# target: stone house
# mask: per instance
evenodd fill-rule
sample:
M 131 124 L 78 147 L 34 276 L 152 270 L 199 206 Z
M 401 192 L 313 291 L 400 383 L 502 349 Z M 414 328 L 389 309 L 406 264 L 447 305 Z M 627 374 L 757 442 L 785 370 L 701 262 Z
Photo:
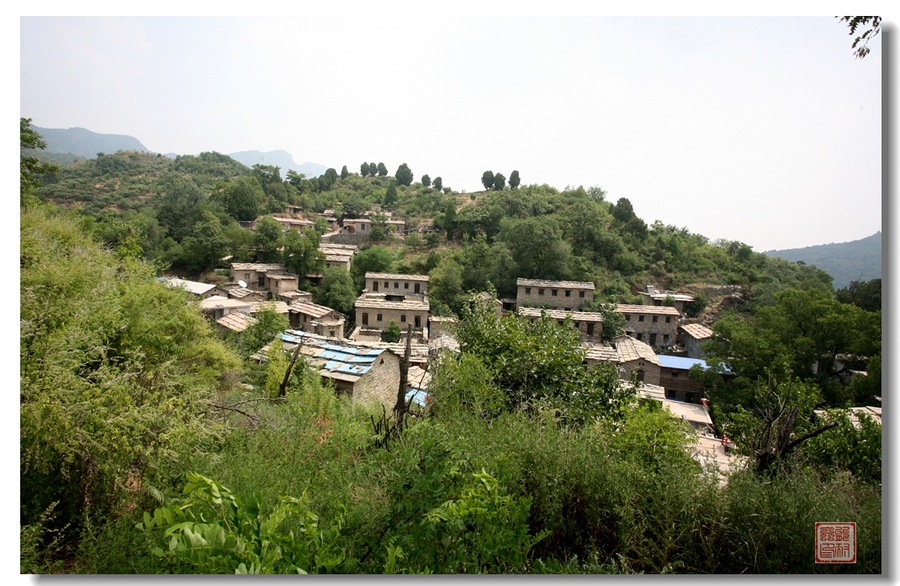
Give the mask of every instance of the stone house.
M 672 306 L 676 308 L 680 315 L 684 313 L 686 305 L 694 302 L 694 297 L 689 294 L 666 290 L 662 291 L 657 290 L 655 286 L 651 285 L 646 285 L 647 292 L 640 292 L 640 294 L 646 297 L 649 305 L 662 306 L 666 305 L 667 298 L 672 304 Z
M 659 306 L 620 304 L 615 309 L 625 317 L 624 331 L 633 336 L 636 340 L 648 343 L 652 347 L 659 347 L 672 346 L 676 344 L 680 314 L 676 308 L 668 306 Z
M 704 358 L 706 352 L 702 349 L 701 344 L 710 340 L 714 331 L 702 324 L 686 324 L 679 327 L 681 341 L 689 358 L 700 359 Z
M 274 298 L 278 298 L 280 294 L 289 291 L 295 291 L 299 290 L 299 276 L 295 274 L 284 272 L 269 272 L 265 275 L 264 284 L 265 288 Z
M 281 225 L 284 231 L 294 230 L 298 232 L 303 229 L 313 229 L 315 226 L 315 222 L 305 219 L 289 217 L 270 216 Z
M 211 318 L 215 321 L 231 313 L 239 312 L 249 315 L 254 307 L 254 303 L 234 299 L 230 299 L 219 296 L 215 296 L 200 301 L 200 308 L 203 313 Z
M 660 366 L 660 385 L 666 389 L 666 399 L 674 399 L 690 403 L 699 403 L 704 395 L 704 389 L 702 383 L 690 379 L 689 372 L 693 366 L 698 365 L 705 370 L 707 367 L 706 361 L 676 356 L 658 355 Z
M 232 263 L 230 271 L 230 280 L 234 282 L 243 281 L 246 283 L 246 287 L 252 290 L 266 289 L 265 275 L 268 273 L 274 274 L 286 272 L 286 268 L 283 264 L 277 263 Z
M 593 282 L 559 281 L 517 278 L 517 289 L 516 304 L 517 308 L 526 307 L 542 307 L 569 310 L 578 310 L 585 304 L 593 300 L 595 287 Z
M 359 346 L 328 340 L 296 330 L 289 330 L 279 335 L 286 353 L 292 352 L 298 345 L 302 343 L 301 352 L 313 368 L 317 370 L 324 382 L 331 381 L 338 393 L 345 395 L 354 400 L 374 404 L 382 403 L 389 411 L 396 401 L 400 379 L 400 357 L 390 349 Z
M 215 285 L 206 283 L 181 279 L 173 277 L 171 278 L 161 277 L 157 280 L 164 282 L 171 287 L 184 289 L 196 297 L 204 299 L 220 294 Z
M 429 279 L 427 275 L 414 275 L 366 272 L 365 276 L 365 289 L 364 293 L 382 293 L 391 296 L 401 295 L 404 296 L 410 295 L 427 296 Z
M 293 328 L 307 333 L 311 333 L 330 338 L 343 339 L 343 334 L 345 318 L 342 314 L 328 307 L 304 301 L 297 301 L 288 306 L 290 323 Z
M 647 344 L 625 335 L 620 335 L 613 339 L 609 346 L 592 346 L 586 349 L 585 363 L 590 368 L 599 362 L 611 362 L 618 365 L 621 379 L 629 381 L 633 372 L 639 382 L 651 385 L 660 385 L 661 368 L 659 359 L 651 347 Z
M 430 307 L 426 298 L 418 298 L 414 296 L 397 301 L 391 300 L 384 293 L 368 293 L 361 296 L 356 300 L 355 311 L 356 324 L 363 329 L 383 331 L 388 327 L 391 321 L 396 322 L 400 327 L 402 333 L 406 333 L 408 325 L 412 325 L 414 334 L 427 340 L 427 334 L 428 314 Z
M 371 233 L 372 229 L 372 220 L 365 218 L 357 218 L 353 219 L 344 219 L 343 224 L 340 231 L 345 234 L 352 234 L 367 235 Z
M 580 336 L 582 342 L 589 342 L 600 343 L 602 339 L 602 333 L 603 321 L 602 314 L 593 312 L 568 311 L 553 309 L 544 309 L 529 307 L 520 307 L 517 313 L 533 322 L 537 321 L 543 314 L 552 319 L 556 320 L 560 325 L 564 324 L 567 317 L 571 319 L 575 328 L 578 329 Z

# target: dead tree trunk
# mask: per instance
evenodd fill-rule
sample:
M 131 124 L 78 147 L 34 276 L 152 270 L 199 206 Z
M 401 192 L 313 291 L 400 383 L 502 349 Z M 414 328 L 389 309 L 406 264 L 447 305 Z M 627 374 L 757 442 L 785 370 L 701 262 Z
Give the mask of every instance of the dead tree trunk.
M 395 422 L 398 428 L 402 425 L 402 420 L 407 410 L 405 395 L 407 391 L 409 362 L 411 351 L 412 327 L 411 323 L 408 327 L 404 353 L 400 361 L 400 379 L 398 387 L 397 398 L 394 408 Z
M 301 338 L 300 342 L 297 346 L 287 367 L 284 378 L 279 388 L 278 397 L 283 397 L 286 395 L 286 391 L 293 368 L 299 356 L 303 343 L 303 338 Z

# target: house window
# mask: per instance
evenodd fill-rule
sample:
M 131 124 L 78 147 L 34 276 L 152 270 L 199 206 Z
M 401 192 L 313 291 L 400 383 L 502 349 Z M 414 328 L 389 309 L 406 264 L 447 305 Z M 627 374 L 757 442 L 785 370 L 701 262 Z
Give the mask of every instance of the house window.
M 645 316 L 641 315 L 642 316 L 638 316 L 638 320 L 639 322 L 643 322 Z
M 625 321 L 630 321 L 631 319 L 631 315 L 629 314 L 625 314 Z
M 329 330 L 328 336 L 331 337 L 335 337 L 335 331 L 333 330 Z
M 388 282 L 384 282 L 384 287 L 385 289 L 389 289 L 389 284 Z
M 571 291 L 567 290 L 565 292 L 565 296 L 568 297 L 572 296 L 571 295 Z
M 526 287 L 525 289 L 525 293 L 526 295 L 530 295 L 531 293 L 531 289 L 530 287 Z
M 544 289 L 540 288 L 538 292 L 539 296 L 543 296 L 544 294 Z
M 376 321 L 379 322 L 383 321 L 382 320 L 382 314 L 380 313 L 378 313 L 376 317 Z
M 658 316 L 652 316 L 652 322 L 656 323 L 658 320 Z
M 671 321 L 671 316 L 666 316 L 666 323 L 670 323 Z
M 670 373 L 672 378 L 677 378 L 679 377 L 679 373 L 677 371 L 674 371 Z
M 406 321 L 406 315 L 404 314 L 402 315 L 401 316 L 401 323 L 405 323 Z
M 668 334 L 664 334 L 663 337 L 663 341 L 664 343 L 668 343 L 669 339 L 669 335 Z
M 409 289 L 409 284 L 410 283 L 406 282 L 404 284 L 404 289 Z
M 579 295 L 580 298 L 584 298 L 585 296 L 585 292 L 580 290 Z
M 554 296 L 557 296 L 557 291 L 556 289 L 552 289 L 551 293 L 553 297 Z
M 399 289 L 399 284 L 400 283 L 396 282 L 394 284 L 394 289 Z
M 636 334 L 636 338 L 638 341 L 642 341 L 642 337 L 643 335 L 642 333 L 638 333 Z
M 306 323 L 307 321 L 307 315 L 304 314 L 302 317 L 303 317 L 303 322 Z

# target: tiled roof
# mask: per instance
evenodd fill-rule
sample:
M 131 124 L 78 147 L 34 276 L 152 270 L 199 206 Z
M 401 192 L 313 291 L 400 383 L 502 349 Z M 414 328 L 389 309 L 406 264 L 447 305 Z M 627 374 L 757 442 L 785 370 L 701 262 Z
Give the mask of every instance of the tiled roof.
M 618 353 L 619 362 L 628 362 L 635 360 L 642 359 L 654 364 L 659 365 L 659 360 L 652 347 L 645 343 L 624 335 L 619 335 L 612 341 Z
M 690 324 L 682 325 L 681 328 L 685 333 L 698 340 L 702 340 L 711 338 L 713 331 L 704 324 Z
M 394 274 L 384 273 L 367 272 L 365 275 L 365 279 L 386 280 L 396 280 L 419 281 L 428 282 L 429 278 L 427 275 Z
M 200 308 L 206 310 L 210 310 L 220 308 L 246 308 L 248 311 L 255 304 L 235 299 L 229 299 L 219 296 L 214 296 L 200 301 Z
M 291 303 L 288 311 L 309 315 L 315 318 L 321 318 L 333 312 L 338 313 L 331 308 L 308 302 L 298 300 Z
M 517 278 L 516 282 L 517 286 L 550 287 L 577 289 L 585 289 L 594 290 L 595 286 L 593 282 L 558 281 L 533 279 Z
M 408 298 L 403 301 L 386 301 L 382 295 L 376 296 L 370 296 L 364 294 L 358 298 L 355 304 L 355 308 L 376 309 L 392 309 L 416 311 L 422 310 L 427 312 L 430 307 L 429 303 L 421 301 L 419 297 Z
M 246 270 L 260 272 L 264 272 L 280 270 L 285 270 L 286 268 L 283 264 L 277 263 L 231 263 L 231 269 L 235 271 Z
M 174 277 L 166 280 L 167 284 L 172 287 L 180 287 L 194 294 L 201 295 L 216 287 L 214 286 L 216 285 L 175 278 Z
M 240 332 L 244 330 L 255 322 L 255 318 L 239 312 L 234 312 L 226 315 L 216 321 L 217 324 L 235 332 Z
M 594 312 L 585 312 L 569 311 L 554 309 L 545 309 L 526 307 L 518 308 L 518 313 L 525 317 L 540 317 L 542 312 L 552 319 L 564 319 L 569 316 L 576 322 L 594 322 L 599 323 L 603 321 L 602 314 Z
M 628 304 L 618 304 L 615 310 L 621 313 L 659 315 L 669 315 L 677 317 L 681 315 L 676 308 L 668 306 L 636 305 Z
M 254 303 L 250 310 L 252 314 L 265 309 L 274 309 L 278 313 L 285 314 L 289 312 L 288 305 L 282 301 L 266 301 Z

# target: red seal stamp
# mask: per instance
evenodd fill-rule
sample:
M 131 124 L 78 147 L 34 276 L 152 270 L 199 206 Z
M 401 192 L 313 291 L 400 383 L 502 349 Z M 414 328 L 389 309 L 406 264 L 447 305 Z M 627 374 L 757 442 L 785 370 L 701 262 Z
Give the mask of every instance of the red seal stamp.
M 855 522 L 816 522 L 815 527 L 815 563 L 856 563 L 856 541 L 857 535 Z

